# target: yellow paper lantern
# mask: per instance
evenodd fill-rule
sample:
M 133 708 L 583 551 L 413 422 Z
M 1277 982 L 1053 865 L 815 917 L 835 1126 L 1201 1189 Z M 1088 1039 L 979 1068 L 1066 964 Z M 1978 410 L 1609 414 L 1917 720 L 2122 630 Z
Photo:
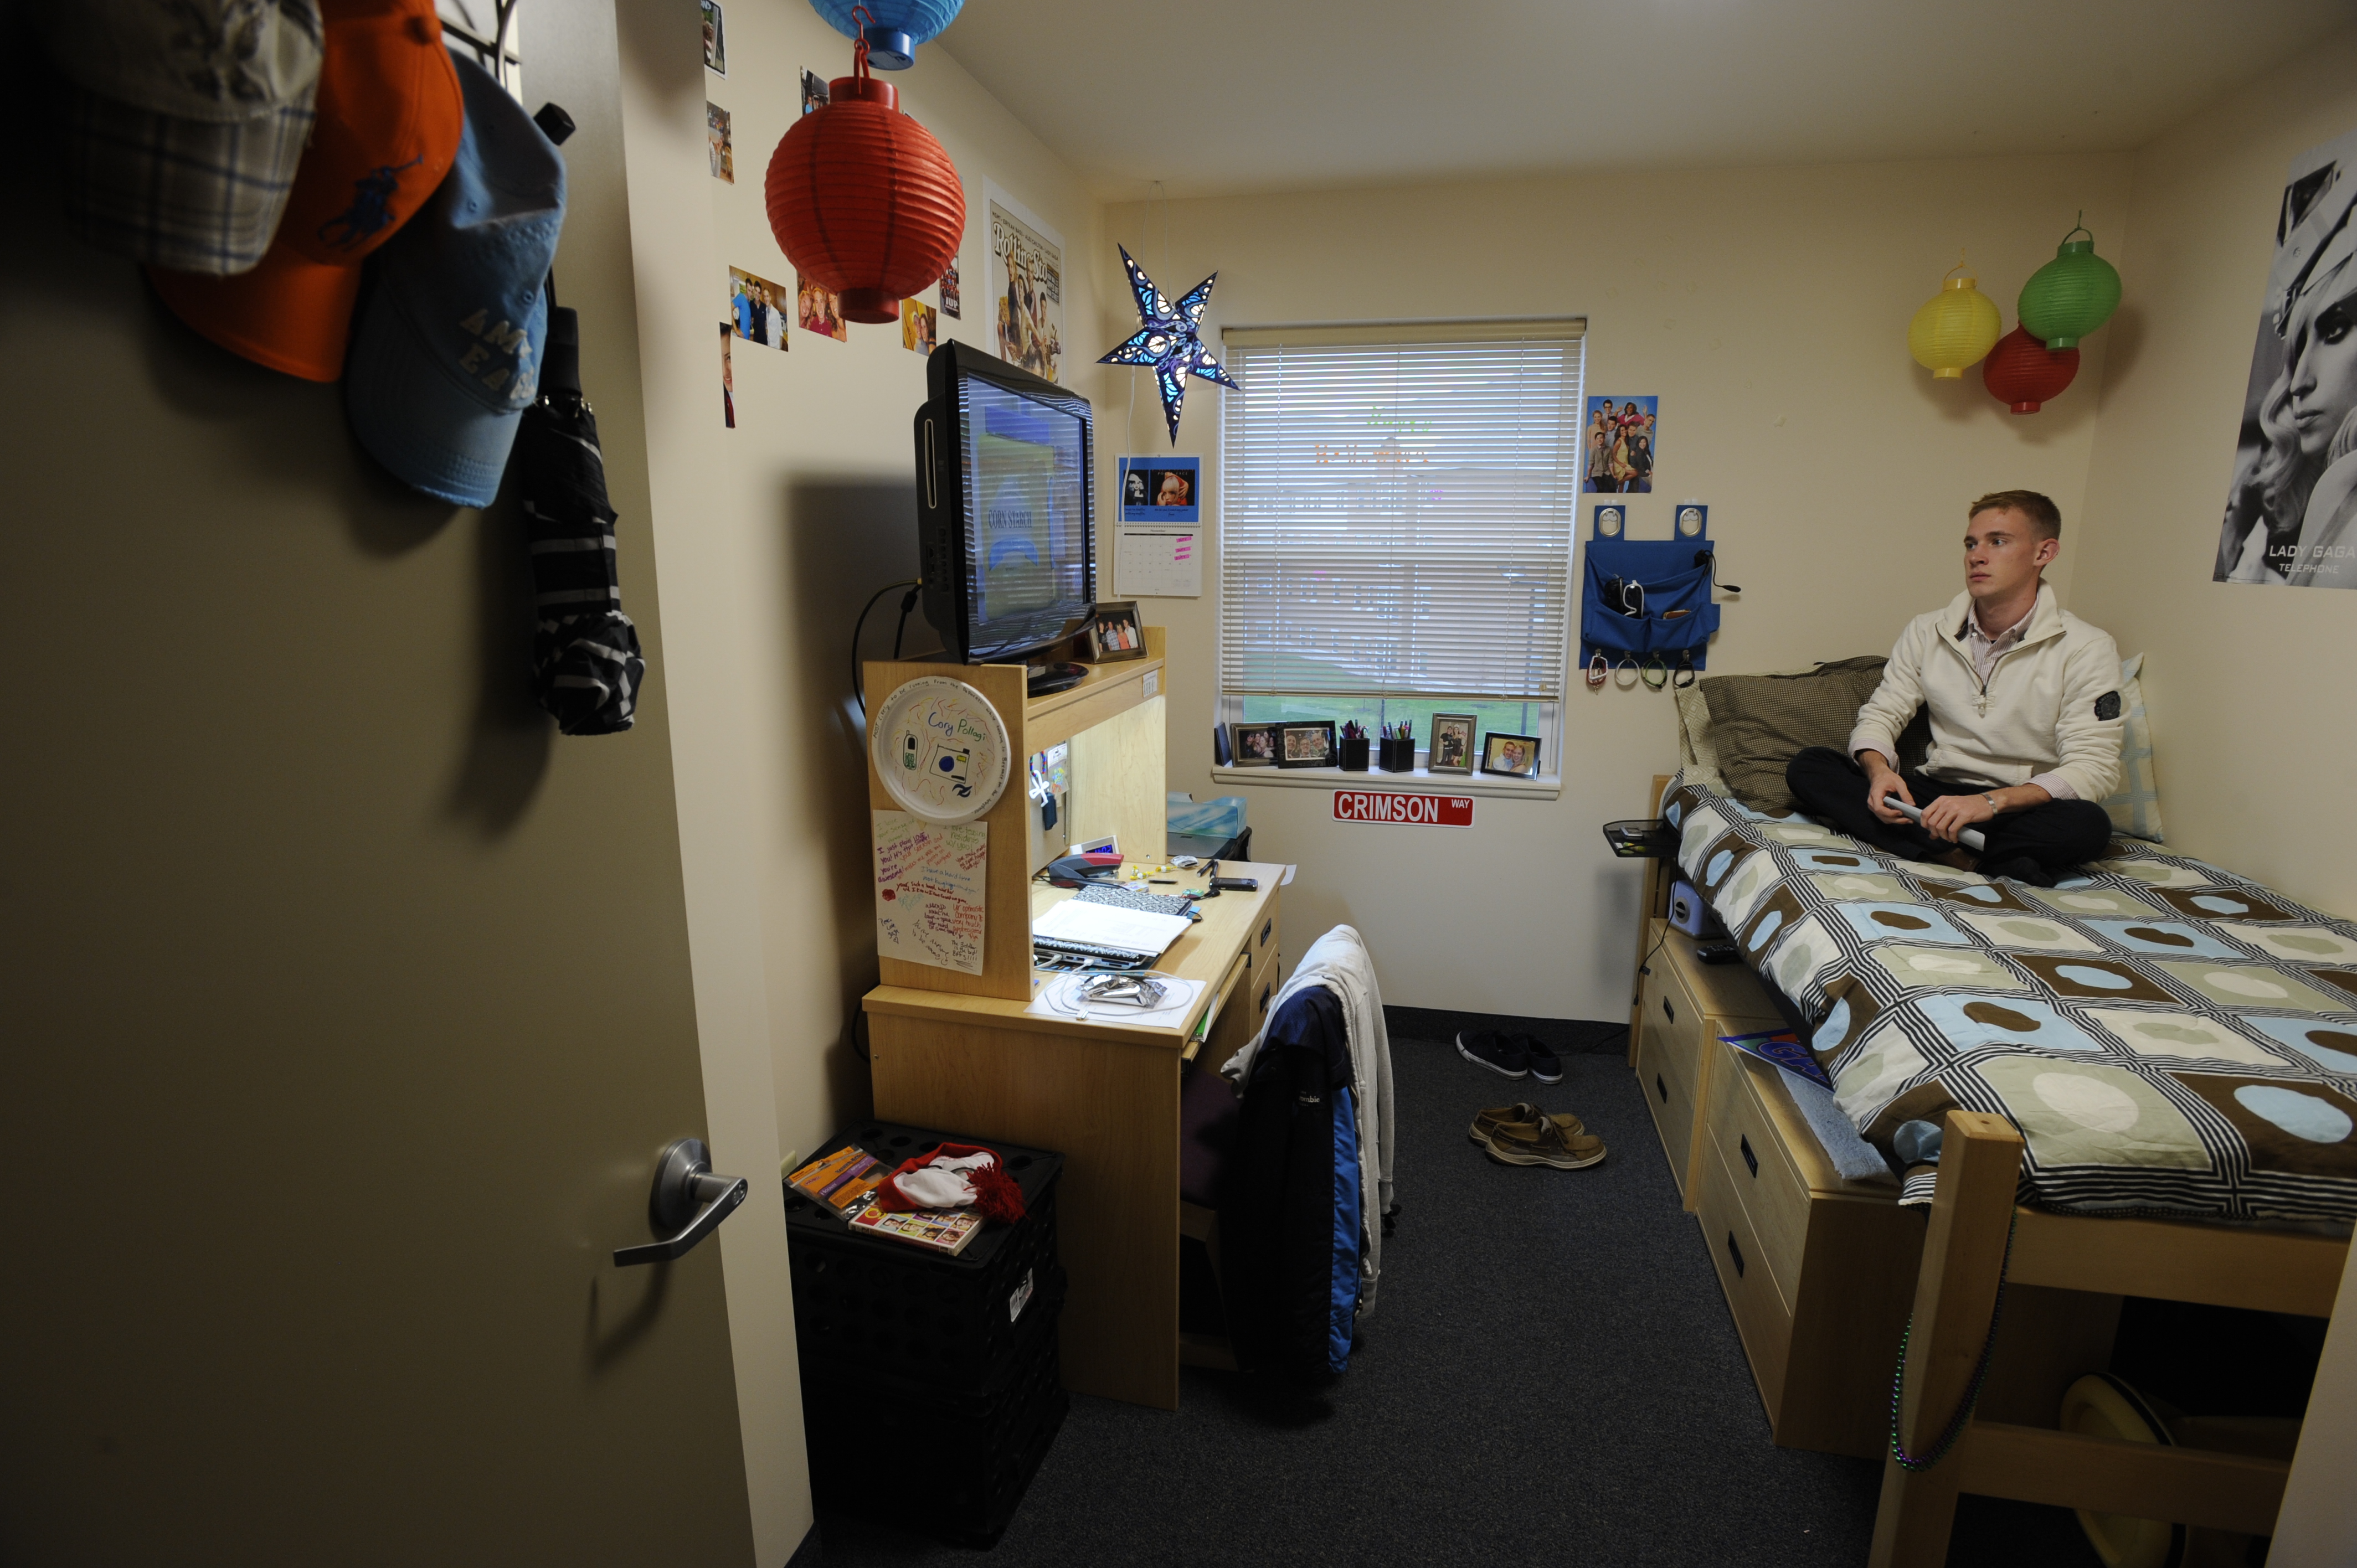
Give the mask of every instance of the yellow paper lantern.
M 1934 379 L 1961 379 L 1964 370 L 1984 359 L 2003 335 L 2002 317 L 1996 305 L 1976 288 L 1976 278 L 1959 264 L 1945 280 L 1942 291 L 1918 310 L 1909 327 L 1909 349 L 1914 359 L 1932 372 Z

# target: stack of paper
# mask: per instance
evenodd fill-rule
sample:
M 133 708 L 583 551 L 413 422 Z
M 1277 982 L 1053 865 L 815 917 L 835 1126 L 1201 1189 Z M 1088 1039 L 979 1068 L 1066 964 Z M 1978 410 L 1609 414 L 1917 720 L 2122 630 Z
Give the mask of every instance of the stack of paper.
M 1157 957 L 1193 924 L 1184 916 L 1158 914 L 1069 899 L 1058 903 L 1033 923 L 1033 936 L 1063 942 L 1077 942 Z

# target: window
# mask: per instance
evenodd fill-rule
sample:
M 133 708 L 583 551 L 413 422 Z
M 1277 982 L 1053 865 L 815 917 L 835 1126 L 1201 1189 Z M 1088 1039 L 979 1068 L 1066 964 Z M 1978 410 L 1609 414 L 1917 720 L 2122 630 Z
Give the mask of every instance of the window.
M 1369 727 L 1410 719 L 1421 745 L 1436 712 L 1477 714 L 1482 729 L 1541 735 L 1544 772 L 1560 771 L 1560 708 L 1566 673 L 1584 322 L 1567 321 L 1232 329 L 1224 336 L 1228 364 L 1246 391 L 1222 399 L 1220 675 L 1222 720 L 1355 719 Z

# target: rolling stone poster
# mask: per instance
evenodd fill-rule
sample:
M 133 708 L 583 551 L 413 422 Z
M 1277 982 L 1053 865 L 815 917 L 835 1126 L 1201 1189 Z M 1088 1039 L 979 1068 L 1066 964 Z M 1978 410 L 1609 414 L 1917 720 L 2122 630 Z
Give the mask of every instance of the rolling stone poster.
M 2272 265 L 2258 327 L 2212 580 L 2286 586 L 2357 588 L 2357 226 L 2351 221 L 2357 200 L 2357 131 L 2296 158 L 2280 199 Z
M 1061 325 L 1061 239 L 995 186 L 985 188 L 990 236 L 985 316 L 991 321 L 999 357 L 1049 381 L 1059 381 Z

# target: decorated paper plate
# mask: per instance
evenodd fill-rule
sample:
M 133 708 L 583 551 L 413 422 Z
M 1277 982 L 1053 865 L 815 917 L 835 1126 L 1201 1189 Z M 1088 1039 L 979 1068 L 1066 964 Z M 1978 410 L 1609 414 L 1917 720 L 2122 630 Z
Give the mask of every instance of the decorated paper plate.
M 999 800 L 1010 771 L 1010 740 L 1002 720 L 982 692 L 948 676 L 923 676 L 897 688 L 883 703 L 871 726 L 872 759 L 888 794 L 902 809 L 925 821 L 945 824 L 961 823 L 983 815 Z

